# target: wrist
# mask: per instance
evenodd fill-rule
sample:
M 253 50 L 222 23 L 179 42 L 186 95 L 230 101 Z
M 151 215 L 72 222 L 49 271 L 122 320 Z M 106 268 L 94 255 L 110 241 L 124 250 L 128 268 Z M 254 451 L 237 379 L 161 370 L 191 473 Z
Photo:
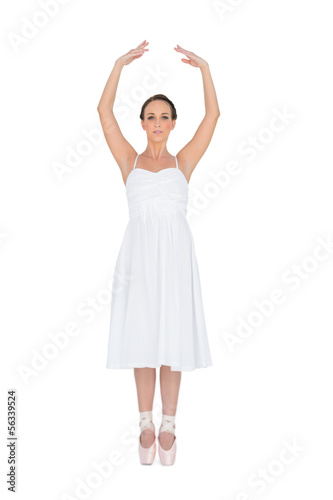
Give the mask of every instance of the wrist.
M 124 64 L 123 64 L 117 59 L 115 62 L 114 66 L 116 67 L 123 68 L 124 66 Z
M 200 69 L 209 69 L 209 65 L 208 62 L 206 62 L 200 66 Z

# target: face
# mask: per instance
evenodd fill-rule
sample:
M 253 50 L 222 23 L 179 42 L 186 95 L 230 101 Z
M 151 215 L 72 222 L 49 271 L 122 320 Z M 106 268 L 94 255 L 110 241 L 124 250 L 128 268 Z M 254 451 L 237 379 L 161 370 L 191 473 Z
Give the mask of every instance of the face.
M 149 103 L 146 107 L 144 113 L 144 120 L 141 121 L 142 127 L 146 131 L 148 138 L 154 141 L 165 141 L 168 137 L 170 133 L 174 128 L 176 124 L 176 120 L 171 120 L 171 108 L 167 102 L 161 100 L 157 100 Z M 161 133 L 156 133 L 159 131 Z

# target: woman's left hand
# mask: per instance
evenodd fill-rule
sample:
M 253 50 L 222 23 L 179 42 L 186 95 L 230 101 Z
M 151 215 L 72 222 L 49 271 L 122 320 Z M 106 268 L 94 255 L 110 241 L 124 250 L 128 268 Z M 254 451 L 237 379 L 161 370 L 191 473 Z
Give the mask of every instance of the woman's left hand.
M 187 59 L 181 59 L 182 62 L 189 64 L 194 67 L 198 67 L 200 68 L 206 66 L 208 66 L 208 63 L 203 59 L 198 56 L 192 52 L 186 50 L 181 47 L 177 44 L 177 47 L 174 48 L 176 51 L 184 54 L 189 58 Z

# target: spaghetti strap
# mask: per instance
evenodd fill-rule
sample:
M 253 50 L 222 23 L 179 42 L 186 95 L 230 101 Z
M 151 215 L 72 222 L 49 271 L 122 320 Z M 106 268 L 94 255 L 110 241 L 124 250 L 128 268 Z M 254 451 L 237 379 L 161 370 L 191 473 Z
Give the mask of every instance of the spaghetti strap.
M 133 169 L 134 170 L 136 166 L 137 161 L 139 154 L 138 154 L 135 160 L 134 166 Z
M 178 163 L 177 156 L 175 156 L 176 163 L 176 167 L 178 170 Z

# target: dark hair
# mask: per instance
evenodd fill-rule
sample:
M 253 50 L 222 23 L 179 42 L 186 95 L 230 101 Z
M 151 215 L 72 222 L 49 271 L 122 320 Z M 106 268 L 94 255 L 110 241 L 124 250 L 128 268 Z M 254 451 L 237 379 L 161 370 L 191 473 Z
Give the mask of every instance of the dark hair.
M 162 94 L 157 94 L 153 96 L 146 100 L 142 107 L 140 115 L 140 119 L 144 121 L 144 112 L 146 107 L 150 102 L 158 100 L 162 100 L 166 102 L 170 105 L 172 113 L 171 120 L 176 120 L 177 119 L 177 115 L 175 107 L 172 101 Z

